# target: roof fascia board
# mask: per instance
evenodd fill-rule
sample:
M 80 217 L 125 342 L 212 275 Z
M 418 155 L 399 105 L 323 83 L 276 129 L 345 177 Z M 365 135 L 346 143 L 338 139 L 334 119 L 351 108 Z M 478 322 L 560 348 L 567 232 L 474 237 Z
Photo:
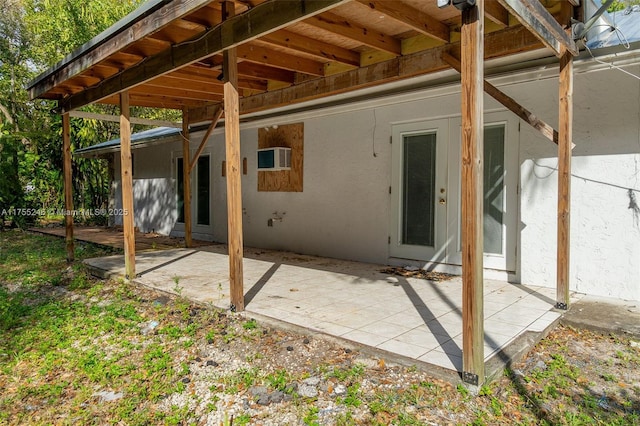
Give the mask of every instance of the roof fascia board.
M 552 50 L 557 57 L 561 56 L 563 48 L 575 56 L 579 53 L 575 43 L 567 34 L 562 27 L 538 0 L 498 0 L 501 4 L 515 16 L 520 23 L 531 31 L 540 39 L 540 41 Z
M 154 78 L 222 51 L 267 34 L 291 24 L 331 9 L 350 0 L 271 0 L 260 4 L 245 12 L 221 23 L 191 40 L 180 43 L 127 69 L 109 78 L 94 86 L 60 101 L 60 112 L 67 112 L 139 85 Z
M 30 82 L 27 87 L 31 99 L 35 99 L 63 81 L 76 75 L 128 45 L 157 31 L 171 22 L 186 15 L 211 2 L 211 0 L 149 0 L 109 28 L 78 48 L 56 64 Z

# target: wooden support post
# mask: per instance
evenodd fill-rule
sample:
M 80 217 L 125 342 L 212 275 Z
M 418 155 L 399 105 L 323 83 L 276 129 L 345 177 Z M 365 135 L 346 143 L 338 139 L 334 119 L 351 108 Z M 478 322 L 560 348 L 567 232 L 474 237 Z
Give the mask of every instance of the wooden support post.
M 239 114 L 239 103 L 237 61 L 236 49 L 232 48 L 224 51 L 223 73 L 225 78 L 224 91 L 225 134 L 226 156 L 227 201 L 228 213 L 228 243 L 230 274 L 230 310 L 239 312 L 244 310 L 243 269 L 243 242 L 242 219 L 241 168 Z M 234 14 L 234 3 L 226 0 L 222 5 L 223 20 L 231 18 Z
M 211 134 L 215 128 L 218 122 L 221 117 L 224 109 L 220 106 L 214 114 L 212 120 L 195 153 L 192 160 L 190 160 L 189 167 L 189 172 L 191 173 L 195 167 L 199 158 L 205 147 L 208 139 Z
M 190 148 L 189 122 L 188 115 L 188 109 L 184 107 L 182 117 L 182 129 L 183 165 L 183 197 L 184 219 L 184 229 L 185 247 L 192 247 L 192 225 L 191 202 L 191 174 L 190 161 L 191 157 Z
M 462 296 L 463 334 L 463 366 L 462 377 L 464 382 L 478 386 L 484 382 L 484 329 L 483 306 L 483 81 L 483 32 L 484 0 L 478 0 L 476 6 L 462 12 L 461 43 L 461 91 L 462 127 L 461 190 L 463 298 Z
M 567 309 L 569 304 L 570 249 L 570 201 L 571 167 L 571 156 L 573 113 L 573 56 L 569 51 L 565 51 L 560 59 L 559 92 L 559 132 L 558 155 L 558 208 L 557 231 L 557 295 L 556 306 L 561 309 Z
M 73 215 L 73 196 L 71 146 L 70 141 L 70 118 L 68 113 L 64 113 L 62 117 L 63 155 L 64 192 L 65 208 L 65 235 L 67 258 L 67 262 L 74 262 L 74 256 Z
M 484 79 L 483 85 L 484 91 L 528 124 L 540 132 L 544 136 L 552 142 L 558 145 L 558 132 L 551 126 L 540 119 L 513 99 Z M 453 68 L 460 73 L 461 65 L 460 61 L 449 53 L 445 52 L 442 56 L 443 60 L 449 64 Z
M 129 119 L 130 115 L 129 96 L 129 92 L 125 91 L 120 94 L 120 131 L 121 147 L 120 151 L 121 157 L 121 167 L 123 222 L 124 242 L 125 272 L 126 278 L 130 280 L 135 279 L 135 231 L 134 222 L 133 199 L 132 165 L 131 146 L 131 127 Z

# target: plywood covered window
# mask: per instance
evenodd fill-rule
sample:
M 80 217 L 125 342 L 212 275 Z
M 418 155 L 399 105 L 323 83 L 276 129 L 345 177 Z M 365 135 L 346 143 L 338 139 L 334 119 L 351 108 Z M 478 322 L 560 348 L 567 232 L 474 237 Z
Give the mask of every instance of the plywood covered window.
M 258 191 L 287 192 L 303 192 L 303 187 L 304 123 L 297 123 L 295 124 L 283 125 L 260 128 L 258 132 L 258 149 L 273 148 L 277 147 L 290 148 L 291 165 L 289 170 L 258 171 Z

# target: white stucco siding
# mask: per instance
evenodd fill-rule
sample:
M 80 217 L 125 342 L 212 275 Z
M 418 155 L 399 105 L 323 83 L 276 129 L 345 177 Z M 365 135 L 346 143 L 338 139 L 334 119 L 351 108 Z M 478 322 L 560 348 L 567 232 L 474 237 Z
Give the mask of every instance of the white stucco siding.
M 390 140 L 393 125 L 412 121 L 460 117 L 459 88 L 452 86 L 281 117 L 243 124 L 241 130 L 241 155 L 248 160 L 248 174 L 242 176 L 244 235 L 245 245 L 385 264 L 390 261 L 388 240 L 391 224 L 391 195 L 392 148 Z M 615 70 L 581 73 L 578 67 L 574 87 L 574 139 L 571 214 L 571 289 L 590 294 L 640 300 L 640 218 L 636 201 L 640 195 L 640 82 Z M 507 172 L 519 173 L 516 271 L 509 276 L 516 282 L 554 287 L 556 283 L 557 147 L 522 122 L 518 147 L 518 168 Z M 182 151 L 179 143 L 136 150 L 136 173 L 135 177 L 136 223 L 141 229 L 167 233 L 175 229 L 175 183 L 172 177 L 172 152 Z M 257 192 L 257 164 L 258 127 L 304 122 L 304 192 Z M 558 82 L 556 77 L 524 82 L 512 77 L 502 77 L 494 81 L 500 88 L 548 123 L 558 126 Z M 207 149 L 212 157 L 212 240 L 225 242 L 227 233 L 226 180 L 220 174 L 225 154 L 223 129 L 217 129 L 210 138 Z M 494 100 L 484 97 L 487 111 L 501 108 Z M 193 150 L 198 146 L 202 133 L 193 134 Z M 640 65 L 628 70 L 640 76 Z M 267 220 L 282 217 L 269 228 Z M 115 199 L 120 206 L 120 191 Z M 117 160 L 116 177 L 120 173 Z
M 175 182 L 171 175 L 172 171 L 171 164 L 171 148 L 174 144 L 169 144 L 147 147 L 133 150 L 134 162 L 133 190 L 135 226 L 142 232 L 155 232 L 168 235 L 172 230 L 177 217 L 175 205 Z M 122 208 L 121 175 L 120 158 L 118 152 L 115 156 L 115 207 L 116 211 Z M 122 226 L 122 216 L 115 216 L 115 223 Z
M 640 186 L 640 82 L 615 70 L 576 75 L 574 90 L 574 141 L 577 147 L 573 150 L 571 192 L 571 289 L 584 293 L 628 299 L 640 300 L 640 224 L 631 197 L 639 195 Z M 556 281 L 557 159 L 554 149 L 527 127 L 523 126 L 521 136 L 521 232 L 519 281 L 554 286 Z M 526 99 L 522 103 L 551 123 L 557 123 L 557 108 L 545 107 L 557 103 L 557 80 L 550 80 L 522 84 L 512 87 Z M 640 68 L 636 66 L 628 69 L 640 76 Z
M 304 145 L 303 192 L 257 192 L 257 128 L 242 129 L 242 157 L 247 157 L 249 173 L 242 180 L 245 243 L 252 246 L 290 250 L 298 252 L 380 263 L 386 259 L 386 243 L 388 232 L 388 187 L 389 183 L 388 156 L 388 131 L 380 154 L 373 155 L 373 115 L 371 111 L 358 111 L 345 114 L 304 119 Z M 283 219 L 273 221 L 273 227 L 268 226 L 268 220 L 279 217 Z M 383 145 L 383 140 L 376 135 L 378 145 Z

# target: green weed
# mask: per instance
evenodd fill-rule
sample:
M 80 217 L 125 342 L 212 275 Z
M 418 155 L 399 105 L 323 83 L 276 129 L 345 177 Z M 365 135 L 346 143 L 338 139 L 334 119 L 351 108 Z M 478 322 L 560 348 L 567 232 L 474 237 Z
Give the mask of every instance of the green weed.
M 311 426 L 315 426 L 319 425 L 318 420 L 318 415 L 319 411 L 318 407 L 314 406 L 312 406 L 307 409 L 307 411 L 302 419 L 305 425 Z
M 251 330 L 256 329 L 258 325 L 255 319 L 251 319 L 249 320 L 244 322 L 242 326 L 244 330 Z

